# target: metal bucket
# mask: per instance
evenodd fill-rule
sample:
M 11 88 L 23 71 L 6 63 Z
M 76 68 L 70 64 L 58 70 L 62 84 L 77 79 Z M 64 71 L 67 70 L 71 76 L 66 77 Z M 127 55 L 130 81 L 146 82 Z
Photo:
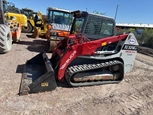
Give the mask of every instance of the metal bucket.
M 63 39 L 65 38 L 63 37 L 51 37 L 49 40 L 50 44 L 49 45 L 49 52 L 52 52 L 59 42 Z
M 20 87 L 19 91 L 19 95 L 26 95 L 30 93 L 36 93 L 41 92 L 54 90 L 57 86 L 55 78 L 54 71 L 52 67 L 52 65 L 46 54 L 42 52 L 43 53 L 40 53 L 31 59 L 26 62 L 23 74 L 22 75 Z

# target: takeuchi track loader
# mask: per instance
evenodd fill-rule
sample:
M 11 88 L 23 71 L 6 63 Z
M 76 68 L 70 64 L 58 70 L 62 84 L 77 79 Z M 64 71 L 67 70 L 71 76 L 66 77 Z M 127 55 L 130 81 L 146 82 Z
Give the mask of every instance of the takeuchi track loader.
M 57 85 L 57 81 L 63 82 L 65 81 L 72 87 L 97 85 L 118 83 L 122 81 L 125 73 L 129 72 L 132 70 L 135 59 L 137 53 L 138 43 L 133 33 L 118 35 L 115 34 L 115 23 L 114 19 L 102 15 L 94 14 L 83 11 L 74 11 L 72 13 L 74 17 L 73 23 L 71 28 L 70 35 L 66 37 L 58 43 L 54 50 L 53 49 L 52 57 L 49 59 L 45 52 L 42 52 L 35 56 L 31 59 L 26 62 L 20 86 L 19 93 L 21 95 L 40 92 L 49 91 L 56 89 Z

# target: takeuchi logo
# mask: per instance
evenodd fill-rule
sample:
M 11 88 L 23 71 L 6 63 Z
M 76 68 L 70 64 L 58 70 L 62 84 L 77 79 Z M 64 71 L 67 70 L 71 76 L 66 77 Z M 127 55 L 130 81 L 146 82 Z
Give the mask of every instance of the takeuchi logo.
M 131 44 L 135 44 L 136 40 L 134 38 L 130 38 L 132 39 L 129 39 L 129 43 Z
M 65 68 L 67 65 L 75 55 L 76 53 L 76 51 L 73 51 L 72 53 L 62 66 L 60 69 L 60 70 Z

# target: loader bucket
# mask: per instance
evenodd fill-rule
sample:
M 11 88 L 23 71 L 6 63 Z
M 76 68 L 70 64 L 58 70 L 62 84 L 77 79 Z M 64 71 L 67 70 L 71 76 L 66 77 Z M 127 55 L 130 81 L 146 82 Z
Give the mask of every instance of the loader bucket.
M 60 42 L 63 38 L 64 40 L 64 37 L 56 37 L 58 38 L 54 37 L 51 37 L 51 39 L 49 39 L 50 44 L 49 45 L 49 52 L 52 52 L 57 45 L 59 41 Z
M 27 61 L 24 67 L 24 71 L 22 75 L 20 87 L 19 91 L 19 95 L 26 95 L 32 93 L 36 93 L 41 92 L 50 91 L 54 90 L 57 86 L 55 78 L 54 71 L 52 67 L 52 65 L 48 58 L 46 54 L 42 52 L 43 53 L 40 53 L 31 59 Z
M 56 46 L 57 44 L 60 40 L 55 40 L 51 39 L 50 41 L 50 45 L 49 52 L 52 52 Z

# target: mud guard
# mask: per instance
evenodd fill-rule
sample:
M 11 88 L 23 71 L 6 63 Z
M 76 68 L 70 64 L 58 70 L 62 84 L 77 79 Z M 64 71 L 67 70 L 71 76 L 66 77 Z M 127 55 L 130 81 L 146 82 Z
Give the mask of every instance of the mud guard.
M 55 77 L 53 67 L 52 69 L 52 65 L 46 54 L 43 52 L 41 53 L 40 53 L 31 59 L 27 61 L 24 67 L 24 71 L 22 75 L 20 87 L 19 91 L 19 95 L 26 95 L 32 93 L 36 93 L 41 92 L 50 91 L 54 90 L 57 86 Z

